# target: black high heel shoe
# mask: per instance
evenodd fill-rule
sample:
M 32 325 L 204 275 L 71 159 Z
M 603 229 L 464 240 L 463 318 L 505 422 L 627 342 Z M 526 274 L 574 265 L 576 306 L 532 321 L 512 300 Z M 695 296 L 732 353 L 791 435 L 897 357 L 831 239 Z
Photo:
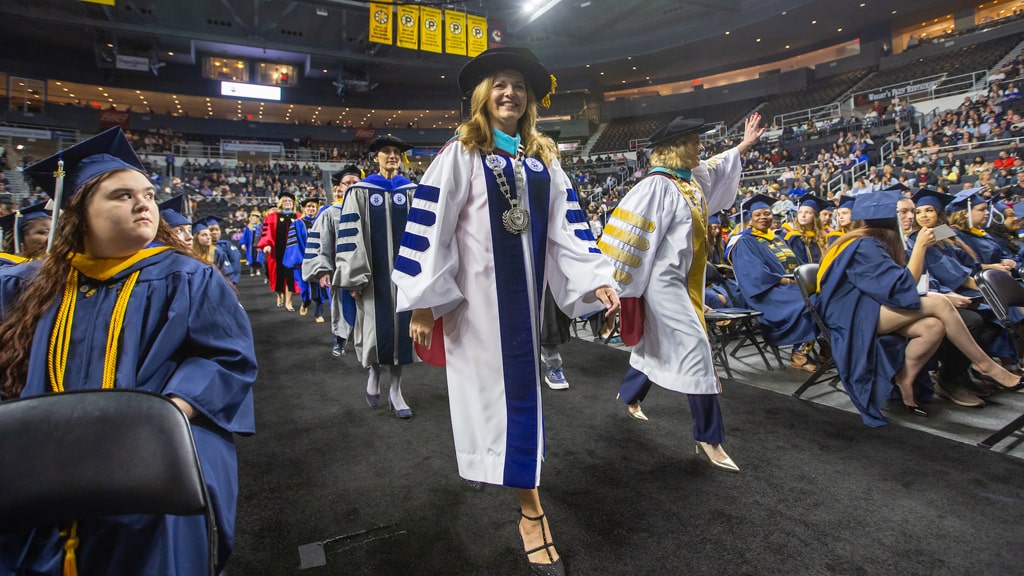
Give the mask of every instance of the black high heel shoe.
M 554 560 L 550 550 L 554 546 L 553 542 L 549 542 L 547 533 L 543 521 L 546 515 L 542 514 L 536 517 L 530 517 L 521 513 L 521 518 L 526 520 L 535 522 L 539 521 L 541 525 L 544 544 L 531 550 L 525 552 L 529 563 L 531 576 L 565 576 L 565 571 L 561 558 Z M 550 563 L 548 564 L 529 562 L 529 555 L 543 550 L 547 555 Z M 517 530 L 525 548 L 525 539 L 517 523 Z
M 921 417 L 927 417 L 928 413 L 917 405 L 911 405 L 907 404 L 902 392 L 893 378 L 892 385 L 900 392 L 901 402 L 906 412 Z M 911 399 L 915 400 L 913 396 L 913 392 L 911 392 Z
M 997 390 L 1013 392 L 1024 390 L 1024 376 L 1020 377 L 1016 385 L 1008 387 L 1003 385 L 995 379 L 982 373 L 972 366 L 970 370 L 973 376 L 974 376 L 980 381 L 995 386 Z
M 903 406 L 906 411 L 911 414 L 922 417 L 927 417 L 929 414 L 918 406 L 914 406 L 908 405 L 904 403 Z

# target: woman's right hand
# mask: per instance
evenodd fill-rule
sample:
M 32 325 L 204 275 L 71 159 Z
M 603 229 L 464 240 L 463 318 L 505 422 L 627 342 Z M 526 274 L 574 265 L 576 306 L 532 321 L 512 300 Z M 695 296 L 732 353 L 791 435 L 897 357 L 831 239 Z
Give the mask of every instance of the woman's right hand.
M 919 229 L 915 242 L 914 250 L 922 249 L 923 250 L 935 245 L 937 242 L 932 229 L 927 227 Z
M 271 247 L 269 246 L 265 246 L 262 250 L 265 255 L 269 255 L 271 251 Z
M 431 342 L 434 323 L 433 313 L 430 308 L 413 310 L 410 322 L 410 336 L 414 342 L 423 346 L 429 348 Z

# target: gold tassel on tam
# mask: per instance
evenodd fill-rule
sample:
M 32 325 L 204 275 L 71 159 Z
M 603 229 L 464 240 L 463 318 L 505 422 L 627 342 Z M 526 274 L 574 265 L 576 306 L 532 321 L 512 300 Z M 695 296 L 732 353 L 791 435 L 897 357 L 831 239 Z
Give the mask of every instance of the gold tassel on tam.
M 77 535 L 77 521 L 73 521 L 68 530 L 61 532 L 61 536 L 66 536 L 67 539 L 64 545 L 65 553 L 63 572 L 63 576 L 78 576 L 76 561 L 76 556 L 75 552 L 78 546 L 79 542 Z
M 555 93 L 557 86 L 557 80 L 554 75 L 550 75 L 550 90 L 546 96 L 541 100 L 541 103 L 544 108 L 550 108 L 551 102 L 550 98 L 551 94 Z

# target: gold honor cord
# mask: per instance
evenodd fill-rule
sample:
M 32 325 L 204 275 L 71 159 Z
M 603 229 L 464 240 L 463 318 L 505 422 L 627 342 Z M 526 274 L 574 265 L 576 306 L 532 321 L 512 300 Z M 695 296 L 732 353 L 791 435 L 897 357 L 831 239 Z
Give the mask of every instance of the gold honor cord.
M 64 292 L 50 340 L 48 354 L 48 370 L 53 392 L 60 393 L 64 391 L 64 377 L 70 344 L 74 312 L 78 293 L 78 271 L 72 268 L 69 273 Z M 128 302 L 140 273 L 136 271 L 127 278 L 118 295 L 112 315 L 108 333 L 102 385 L 103 389 L 114 389 L 118 354 L 117 344 L 122 330 Z M 79 542 L 77 534 L 77 521 L 72 521 L 68 529 L 60 533 L 67 538 L 64 546 L 65 552 L 63 576 L 77 576 L 76 552 Z
M 78 287 L 78 271 L 72 268 L 69 273 L 64 293 L 51 336 L 48 357 L 48 366 L 52 389 L 56 394 L 64 391 L 63 383 L 70 343 L 75 305 L 77 301 Z M 102 389 L 114 389 L 118 353 L 117 344 L 122 330 L 128 302 L 141 271 L 136 271 L 128 277 L 118 295 L 112 315 L 108 333 L 104 365 Z

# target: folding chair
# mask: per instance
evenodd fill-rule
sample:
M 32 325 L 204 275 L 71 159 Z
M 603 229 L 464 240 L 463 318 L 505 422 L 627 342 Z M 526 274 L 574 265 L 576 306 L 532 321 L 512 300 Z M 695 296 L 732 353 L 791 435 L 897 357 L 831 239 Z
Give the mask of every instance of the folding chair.
M 1005 326 L 1010 327 L 1013 323 L 1008 319 L 1009 310 L 1013 307 L 1024 306 L 1024 287 L 1009 274 L 1001 270 L 987 269 L 975 274 L 975 280 L 986 302 L 992 309 L 996 316 Z M 977 444 L 981 447 L 989 449 L 1010 435 L 1024 427 L 1024 414 L 1018 417 L 985 439 Z M 1016 331 L 1011 330 L 1016 358 L 1020 358 L 1020 349 L 1017 340 Z
M 113 389 L 66 392 L 0 403 L 0 482 L 5 494 L 0 500 L 0 531 L 11 532 L 66 523 L 88 517 L 131 514 L 205 515 L 208 539 L 208 576 L 215 576 L 217 537 L 214 516 L 188 420 L 172 401 L 160 395 L 142 391 Z
M 806 307 L 810 312 L 820 332 L 819 341 L 829 344 L 829 349 L 831 343 L 830 332 L 811 301 L 811 295 L 818 293 L 817 276 L 820 265 L 812 263 L 798 266 L 793 275 L 798 285 Z M 827 371 L 835 371 L 835 362 L 831 355 L 823 361 L 819 360 L 818 367 L 792 395 L 798 398 L 809 388 L 819 382 Z M 829 383 L 839 381 L 838 371 L 827 379 Z
M 724 369 L 728 378 L 732 378 L 728 347 L 731 343 L 737 342 L 730 355 L 736 359 L 739 349 L 748 346 L 753 346 L 760 356 L 768 370 L 773 370 L 762 346 L 768 346 L 763 341 L 757 319 L 763 312 L 744 308 L 729 308 L 723 310 L 706 313 L 705 318 L 711 343 L 713 357 Z M 724 286 L 731 302 L 735 303 L 736 299 L 718 270 L 709 262 L 706 267 L 705 277 L 707 282 Z M 772 348 L 781 367 L 781 360 L 777 348 Z

